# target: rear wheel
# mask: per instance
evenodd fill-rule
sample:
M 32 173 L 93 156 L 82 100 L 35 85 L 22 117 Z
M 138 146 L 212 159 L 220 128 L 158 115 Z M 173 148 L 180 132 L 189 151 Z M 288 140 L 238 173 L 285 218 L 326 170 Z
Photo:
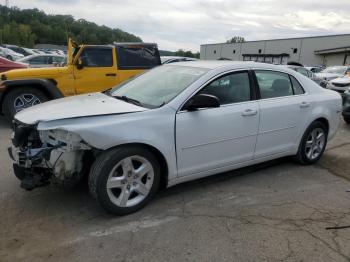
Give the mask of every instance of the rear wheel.
M 154 155 L 147 150 L 141 147 L 133 147 L 126 147 L 113 149 L 101 154 L 94 163 L 91 169 L 89 177 L 89 188 L 91 193 L 108 212 L 119 215 L 125 215 L 137 211 L 146 205 L 154 196 L 158 189 L 160 181 L 160 166 L 158 161 Z
M 20 111 L 26 108 L 45 102 L 49 100 L 47 96 L 42 92 L 34 88 L 21 87 L 17 87 L 13 90 L 9 91 L 9 93 L 5 96 L 3 101 L 2 110 L 7 120 L 11 122 L 15 114 Z
M 299 162 L 303 164 L 313 164 L 317 162 L 321 157 L 326 147 L 327 141 L 328 131 L 326 127 L 323 123 L 319 121 L 314 121 L 308 128 L 305 132 L 301 141 L 298 152 L 296 157 Z
M 9 60 L 13 61 L 13 59 L 11 55 L 8 55 L 5 57 Z

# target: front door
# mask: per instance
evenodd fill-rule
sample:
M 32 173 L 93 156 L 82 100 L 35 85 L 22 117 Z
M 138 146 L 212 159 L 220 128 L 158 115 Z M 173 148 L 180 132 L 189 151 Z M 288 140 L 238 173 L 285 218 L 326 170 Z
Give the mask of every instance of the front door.
M 260 92 L 261 99 L 259 100 L 260 120 L 259 129 L 255 153 L 255 158 L 269 156 L 290 151 L 297 141 L 299 135 L 305 125 L 311 106 L 312 101 L 310 101 L 299 82 L 292 76 L 282 72 L 258 70 L 255 72 Z
M 115 52 L 113 48 L 109 47 L 85 47 L 81 52 L 78 59 L 76 59 L 76 63 L 80 59 L 83 67 L 79 70 L 75 65 L 74 70 L 75 85 L 76 93 L 79 94 L 103 91 L 112 87 L 116 84 L 118 79 L 117 72 L 115 57 Z
M 219 77 L 201 90 L 198 94 L 210 94 L 219 98 L 221 106 L 217 108 L 205 108 L 194 111 L 179 111 L 176 116 L 176 148 L 178 164 L 178 176 L 185 176 L 210 170 L 214 170 L 231 166 L 252 159 L 257 135 L 259 119 L 258 102 L 251 99 L 251 88 L 249 76 L 247 71 L 240 71 L 227 74 Z

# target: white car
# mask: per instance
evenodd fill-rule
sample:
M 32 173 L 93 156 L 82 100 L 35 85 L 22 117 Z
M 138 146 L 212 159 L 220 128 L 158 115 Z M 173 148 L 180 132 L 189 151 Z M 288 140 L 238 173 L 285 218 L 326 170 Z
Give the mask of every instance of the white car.
M 1 56 L 9 60 L 15 61 L 24 57 L 24 55 L 16 52 L 8 48 L 2 47 L 0 45 L 0 56 Z
M 66 57 L 66 56 L 61 55 L 49 54 L 32 54 L 34 55 L 30 55 L 18 60 L 18 62 L 28 64 L 29 67 L 36 68 L 49 67 L 53 67 L 59 65 L 65 61 Z
M 88 172 L 90 192 L 109 213 L 127 214 L 142 208 L 154 196 L 160 185 L 171 186 L 187 181 L 278 158 L 286 156 L 295 156 L 302 164 L 312 164 L 318 161 L 324 152 L 327 141 L 335 135 L 339 124 L 342 108 L 341 96 L 336 92 L 322 88 L 313 81 L 290 69 L 272 65 L 248 62 L 214 61 L 195 61 L 159 66 L 109 91 L 89 94 L 55 100 L 26 109 L 16 114 L 14 122 L 13 147 L 8 151 L 14 162 L 14 173 L 22 182 L 22 188 L 30 189 L 47 184 L 51 181 L 65 185 L 76 183 Z
M 316 76 L 324 80 L 329 81 L 339 77 L 341 77 L 348 73 L 350 73 L 350 67 L 346 66 L 332 66 L 326 68 L 322 71 L 318 73 L 316 73 Z
M 348 75 L 344 75 L 346 76 L 341 77 L 328 81 L 326 88 L 337 91 L 342 93 L 349 89 L 350 87 L 350 78 Z

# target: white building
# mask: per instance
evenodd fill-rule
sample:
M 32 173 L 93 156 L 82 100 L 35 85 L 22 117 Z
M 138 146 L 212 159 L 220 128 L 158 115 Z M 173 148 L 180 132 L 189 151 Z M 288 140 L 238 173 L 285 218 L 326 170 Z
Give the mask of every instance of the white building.
M 342 35 L 336 35 L 309 37 L 298 38 L 280 39 L 253 41 L 249 41 L 242 43 L 229 43 L 207 44 L 201 45 L 200 52 L 200 58 L 207 60 L 214 60 L 222 58 L 244 61 L 255 61 L 279 64 L 285 64 L 289 61 L 298 62 L 304 65 L 312 66 L 315 65 L 324 65 L 328 66 L 337 65 L 350 65 L 350 34 L 344 34 Z

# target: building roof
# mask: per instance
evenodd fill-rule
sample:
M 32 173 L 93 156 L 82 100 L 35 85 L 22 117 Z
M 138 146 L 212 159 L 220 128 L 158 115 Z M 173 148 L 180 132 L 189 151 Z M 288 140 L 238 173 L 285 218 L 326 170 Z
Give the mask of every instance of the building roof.
M 245 43 L 261 42 L 268 41 L 274 41 L 289 40 L 306 39 L 318 38 L 329 37 L 346 36 L 350 36 L 350 34 L 336 34 L 332 35 L 326 35 L 316 36 L 302 37 L 288 38 L 270 39 L 260 40 L 246 41 L 242 43 Z M 217 43 L 207 44 L 203 44 L 200 46 L 213 45 L 230 44 L 243 44 L 241 43 L 228 43 L 222 42 L 224 43 Z

